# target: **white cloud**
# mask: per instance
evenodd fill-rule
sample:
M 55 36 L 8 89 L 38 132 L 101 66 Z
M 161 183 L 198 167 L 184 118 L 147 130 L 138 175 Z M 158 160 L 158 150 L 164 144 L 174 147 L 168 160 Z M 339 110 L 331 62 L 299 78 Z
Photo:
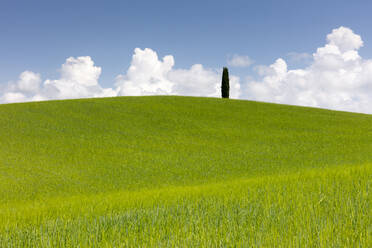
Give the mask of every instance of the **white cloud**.
M 54 80 L 47 79 L 42 84 L 41 75 L 33 72 L 27 71 L 20 74 L 19 80 L 14 83 L 11 82 L 4 90 L 3 94 L 0 94 L 0 102 L 3 103 L 18 102 L 47 100 L 52 99 L 61 99 L 76 98 L 95 97 L 114 96 L 118 94 L 113 89 L 109 88 L 104 89 L 98 84 L 98 80 L 101 73 L 101 68 L 94 65 L 94 63 L 90 57 L 86 56 L 87 57 L 68 58 L 61 68 L 61 78 Z
M 25 71 L 20 74 L 18 81 L 10 83 L 3 89 L 4 93 L 0 95 L 0 102 L 4 102 L 8 103 L 29 101 L 33 95 L 37 94 L 40 90 L 41 79 L 40 74 L 35 73 L 30 71 Z
M 175 63 L 173 56 L 169 55 L 160 60 L 156 52 L 148 48 L 142 50 L 138 48 L 136 48 L 129 68 L 125 74 L 116 77 L 116 88 L 104 88 L 100 86 L 98 81 L 101 73 L 101 67 L 95 66 L 92 59 L 88 56 L 75 58 L 73 57 L 67 58 L 65 63 L 60 68 L 61 75 L 59 79 L 48 79 L 42 82 L 40 74 L 28 71 L 21 73 L 18 81 L 9 83 L 0 94 L 0 103 L 36 101 L 55 99 L 83 98 L 94 97 L 104 97 L 122 95 L 179 95 L 219 97 L 220 93 L 221 71 L 205 68 L 199 64 L 194 65 L 189 69 L 172 69 Z M 230 77 L 231 98 L 238 98 L 240 94 L 240 87 L 239 78 L 235 76 Z
M 42 95 L 43 96 L 48 99 L 56 99 L 79 98 L 96 97 L 115 96 L 116 92 L 110 88 L 104 89 L 99 85 L 98 80 L 101 73 L 101 68 L 94 65 L 93 60 L 88 56 L 75 58 L 71 57 L 66 60 L 61 69 L 61 78 L 56 80 L 45 80 Z
M 263 66 L 261 72 L 262 78 L 257 81 L 249 81 L 246 89 L 245 96 L 250 99 L 272 102 L 328 108 L 333 109 L 368 113 L 372 113 L 372 60 L 362 59 L 358 53 L 358 49 L 364 45 L 360 35 L 354 34 L 350 28 L 340 27 L 327 36 L 327 44 L 323 47 L 318 48 L 316 52 L 312 55 L 313 61 L 309 66 L 303 69 L 292 70 L 288 70 L 286 62 L 282 59 L 277 59 L 275 63 L 267 67 Z
M 19 92 L 8 92 L 4 93 L 0 99 L 2 100 L 0 101 L 6 103 L 10 103 L 23 102 L 28 101 L 27 97 L 23 94 Z
M 250 58 L 248 56 L 238 55 L 236 54 L 229 58 L 227 62 L 229 66 L 234 67 L 248 67 L 254 63 L 254 61 Z
M 37 74 L 30 71 L 24 71 L 24 72 L 20 74 L 19 80 L 16 85 L 17 88 L 21 91 L 29 93 L 35 93 L 39 91 L 41 80 L 40 74 Z
M 173 56 L 165 56 L 162 61 L 158 59 L 157 53 L 148 48 L 143 50 L 136 48 L 129 68 L 126 75 L 120 75 L 117 77 L 116 84 L 119 90 L 119 95 L 146 95 L 167 94 L 171 94 L 174 83 L 168 80 L 167 76 L 174 64 Z
M 156 52 L 148 48 L 142 50 L 136 47 L 130 67 L 125 75 L 118 75 L 116 83 L 118 89 L 119 95 L 176 95 L 199 96 L 205 96 L 216 97 L 220 96 L 221 71 L 205 68 L 200 64 L 195 64 L 189 69 L 172 69 L 175 63 L 173 56 L 169 55 L 160 60 Z M 238 98 L 240 94 L 240 87 L 239 78 L 230 75 L 231 98 Z
M 330 45 L 339 48 L 342 53 L 352 50 L 357 50 L 361 47 L 363 46 L 363 42 L 360 36 L 355 34 L 354 33 L 350 28 L 347 28 L 342 26 L 337 29 L 334 29 L 331 33 L 327 35 L 327 40 L 329 44 Z

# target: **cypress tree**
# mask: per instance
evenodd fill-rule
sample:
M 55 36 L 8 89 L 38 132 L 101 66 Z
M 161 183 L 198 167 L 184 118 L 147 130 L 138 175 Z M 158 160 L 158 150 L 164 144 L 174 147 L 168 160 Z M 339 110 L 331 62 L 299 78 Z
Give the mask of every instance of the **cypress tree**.
M 230 90 L 229 83 L 229 78 L 228 69 L 229 68 L 225 67 L 223 69 L 222 81 L 221 86 L 221 90 L 222 98 L 229 98 L 229 88 Z

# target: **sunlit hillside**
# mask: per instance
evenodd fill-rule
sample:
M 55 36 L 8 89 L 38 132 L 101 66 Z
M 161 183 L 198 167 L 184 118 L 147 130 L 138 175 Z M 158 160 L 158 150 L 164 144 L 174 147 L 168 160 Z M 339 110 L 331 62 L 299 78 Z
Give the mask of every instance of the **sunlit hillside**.
M 189 97 L 156 96 L 150 97 L 125 97 L 38 102 L 0 105 L 0 247 L 106 247 L 136 246 L 141 247 L 176 246 L 180 247 L 281 246 L 328 247 L 349 246 L 367 247 L 372 245 L 371 183 L 372 175 L 372 116 L 368 115 L 248 101 Z

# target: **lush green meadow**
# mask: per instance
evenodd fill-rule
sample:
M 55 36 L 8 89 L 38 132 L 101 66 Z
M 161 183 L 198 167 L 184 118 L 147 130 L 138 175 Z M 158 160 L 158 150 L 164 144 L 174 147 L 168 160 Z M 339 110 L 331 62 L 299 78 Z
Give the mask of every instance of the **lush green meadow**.
M 0 247 L 174 247 L 251 247 L 372 247 L 371 183 L 372 179 L 372 116 L 318 109 L 234 100 L 169 96 L 165 97 L 127 97 L 40 102 L 0 105 Z

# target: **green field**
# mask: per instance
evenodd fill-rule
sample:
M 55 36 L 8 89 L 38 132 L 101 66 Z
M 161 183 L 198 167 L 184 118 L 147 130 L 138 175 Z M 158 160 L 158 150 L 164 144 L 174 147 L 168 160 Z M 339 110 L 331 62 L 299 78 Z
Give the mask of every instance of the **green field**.
M 158 96 L 154 97 L 125 97 L 38 102 L 0 105 L 0 247 L 260 247 L 372 247 L 372 210 L 371 206 L 372 174 L 372 115 L 245 101 L 209 98 Z

